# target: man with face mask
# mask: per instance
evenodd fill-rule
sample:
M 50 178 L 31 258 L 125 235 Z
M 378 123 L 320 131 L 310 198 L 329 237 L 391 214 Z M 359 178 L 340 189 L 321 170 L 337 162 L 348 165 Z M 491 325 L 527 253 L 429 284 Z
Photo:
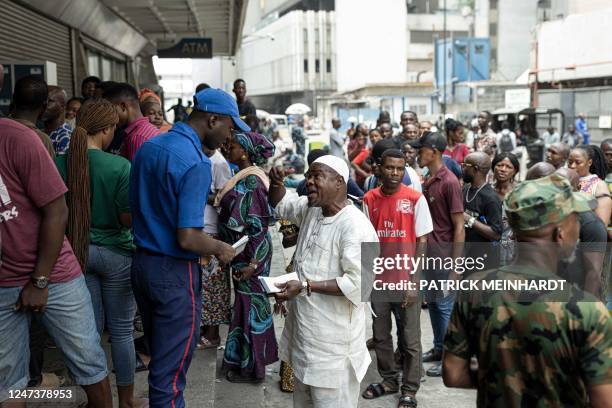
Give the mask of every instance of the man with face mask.
M 478 388 L 477 403 L 480 407 L 556 406 L 580 406 L 605 407 L 612 399 L 612 357 L 609 352 L 612 348 L 612 319 L 604 305 L 591 295 L 574 286 L 567 286 L 565 291 L 552 294 L 548 291 L 530 292 L 531 302 L 517 302 L 513 291 L 463 292 L 458 295 L 446 336 L 443 363 L 443 380 L 447 387 Z M 518 254 L 514 264 L 472 274 L 472 280 L 489 281 L 494 280 L 522 282 L 538 282 L 560 279 L 556 274 L 558 261 L 572 257 L 579 235 L 578 214 L 591 211 L 592 206 L 585 196 L 574 192 L 569 182 L 557 174 L 546 177 L 523 182 L 508 195 L 503 204 L 518 242 Z M 469 361 L 475 354 L 477 370 Z
M 463 190 L 464 216 L 468 256 L 487 253 L 486 265 L 494 265 L 497 260 L 494 249 L 489 243 L 499 241 L 503 229 L 502 222 L 502 209 L 501 202 L 496 192 L 487 181 L 487 175 L 491 167 L 491 160 L 488 154 L 480 151 L 467 155 L 462 164 L 464 185 Z

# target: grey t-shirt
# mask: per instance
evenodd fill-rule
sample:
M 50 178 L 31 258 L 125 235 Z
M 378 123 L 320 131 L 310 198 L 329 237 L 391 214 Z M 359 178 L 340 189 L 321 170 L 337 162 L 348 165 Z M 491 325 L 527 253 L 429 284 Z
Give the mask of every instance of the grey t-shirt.
M 345 158 L 344 147 L 346 136 L 338 132 L 335 128 L 330 131 L 330 153 L 335 156 L 341 158 Z

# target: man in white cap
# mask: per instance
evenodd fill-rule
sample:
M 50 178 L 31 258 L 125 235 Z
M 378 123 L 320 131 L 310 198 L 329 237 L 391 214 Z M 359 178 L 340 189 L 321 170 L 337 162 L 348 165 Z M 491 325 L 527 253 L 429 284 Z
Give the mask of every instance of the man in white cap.
M 366 323 L 364 305 L 361 294 L 362 277 L 361 270 L 361 243 L 370 241 L 377 247 L 378 238 L 369 220 L 347 200 L 347 182 L 349 178 L 349 170 L 345 160 L 327 154 L 315 160 L 306 174 L 308 196 L 299 198 L 295 193 L 286 191 L 283 185 L 284 174 L 282 168 L 274 168 L 270 173 L 271 184 L 268 199 L 281 218 L 289 220 L 300 228 L 294 265 L 300 279 L 281 286 L 282 292 L 277 295 L 277 301 L 289 301 L 289 309 L 279 349 L 281 358 L 292 366 L 295 376 L 294 407 L 357 407 L 361 382 L 371 361 L 365 342 Z

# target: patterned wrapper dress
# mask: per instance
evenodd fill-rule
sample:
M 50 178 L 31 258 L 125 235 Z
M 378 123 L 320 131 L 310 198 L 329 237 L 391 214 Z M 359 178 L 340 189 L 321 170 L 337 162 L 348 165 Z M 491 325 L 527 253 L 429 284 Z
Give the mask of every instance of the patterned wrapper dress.
M 248 266 L 252 259 L 256 260 L 258 266 L 255 272 L 249 279 L 239 282 L 234 280 L 235 298 L 223 362 L 223 368 L 238 371 L 241 376 L 261 379 L 265 378 L 265 366 L 278 361 L 278 346 L 274 330 L 272 312 L 269 300 L 258 279 L 259 276 L 268 276 L 270 272 L 272 253 L 272 240 L 267 228 L 273 219 L 272 210 L 269 205 L 266 188 L 257 176 L 251 175 L 239 181 L 233 189 L 226 194 L 221 201 L 221 212 L 219 220 L 219 234 L 222 241 L 232 244 L 245 235 L 250 236 L 245 250 L 232 261 L 231 267 L 235 270 Z

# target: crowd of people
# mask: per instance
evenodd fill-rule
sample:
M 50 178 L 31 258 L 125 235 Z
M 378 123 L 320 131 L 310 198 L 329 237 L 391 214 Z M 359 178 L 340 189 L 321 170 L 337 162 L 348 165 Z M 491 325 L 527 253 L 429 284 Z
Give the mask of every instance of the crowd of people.
M 185 406 L 186 376 L 195 350 L 221 346 L 220 325 L 229 325 L 221 366 L 228 382 L 262 383 L 267 365 L 282 360 L 283 390 L 293 392 L 294 407 L 357 407 L 359 398 L 371 399 L 400 392 L 398 407 L 417 407 L 417 395 L 423 376 L 442 377 L 447 387 L 478 388 L 478 406 L 607 406 L 612 400 L 612 319 L 603 302 L 612 310 L 609 276 L 612 262 L 606 242 L 612 240 L 612 139 L 594 147 L 584 136 L 571 143 L 549 134 L 545 161 L 532 166 L 521 182 L 516 136 L 505 124 L 498 135 L 490 128 L 491 114 L 483 111 L 470 129 L 454 119 L 446 119 L 443 131 L 409 111 L 400 115 L 401 132 L 395 135 L 388 112 L 382 112 L 374 129 L 359 123 L 343 135 L 341 120 L 333 119 L 328 148 L 307 152 L 308 170 L 293 192 L 288 169 L 272 165 L 278 145 L 271 124 L 260 124 L 243 79 L 234 81 L 234 96 L 200 83 L 188 108 L 177 102 L 173 126 L 166 121 L 160 97 L 154 91 L 88 77 L 82 83 L 81 96 L 68 99 L 66 91 L 29 75 L 16 81 L 9 116 L 0 120 L 0 403 L 8 401 L 8 391 L 41 386 L 45 351 L 50 341 L 60 349 L 74 383 L 83 387 L 91 407 L 112 407 L 111 384 L 102 339 L 107 331 L 120 408 Z M 475 302 L 468 293 L 453 291 L 402 292 L 401 299 L 364 298 L 363 243 L 373 243 L 380 253 L 391 257 L 398 245 L 416 256 L 418 251 L 455 257 L 481 249 L 468 244 L 489 244 L 488 271 L 472 274 L 484 280 L 502 275 L 526 280 L 560 275 L 574 285 L 568 299 L 514 302 L 499 294 Z M 284 246 L 297 246 L 290 267 L 300 278 L 279 284 L 272 298 L 259 278 L 271 275 L 273 247 L 271 229 L 281 220 Z M 420 312 L 427 307 L 434 337 L 430 350 L 422 351 Z M 134 397 L 134 372 L 148 369 L 148 399 Z M 373 348 L 381 381 L 360 387 L 371 361 L 369 350 Z M 306 155 L 305 134 L 299 119 L 292 133 L 296 154 Z M 287 319 L 278 344 L 273 319 L 274 310 Z M 366 340 L 367 313 L 371 313 L 373 338 Z M 574 255 L 576 242 L 596 244 Z M 541 251 L 527 250 L 523 244 L 541 245 Z M 238 250 L 235 244 L 246 236 L 249 240 Z M 393 320 L 398 348 L 393 348 Z M 135 328 L 144 334 L 134 341 Z

